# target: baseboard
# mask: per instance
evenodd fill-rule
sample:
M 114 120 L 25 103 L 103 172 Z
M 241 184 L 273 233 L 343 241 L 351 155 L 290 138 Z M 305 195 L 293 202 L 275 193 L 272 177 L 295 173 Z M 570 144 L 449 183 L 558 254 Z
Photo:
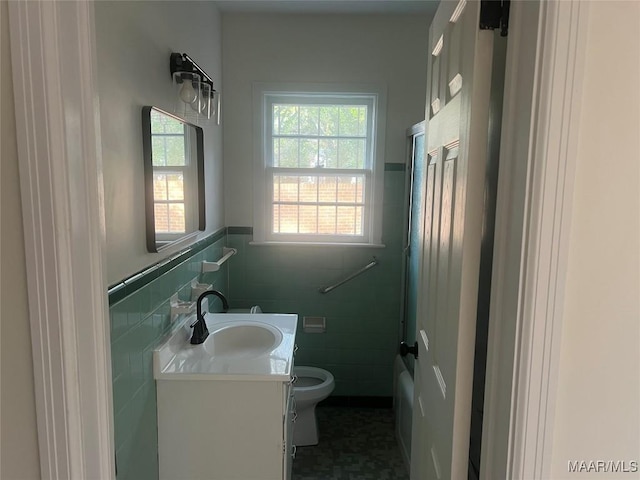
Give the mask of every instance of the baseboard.
M 393 404 L 393 397 L 371 396 L 331 396 L 318 404 L 318 406 L 339 406 L 348 407 L 371 408 L 392 408 Z

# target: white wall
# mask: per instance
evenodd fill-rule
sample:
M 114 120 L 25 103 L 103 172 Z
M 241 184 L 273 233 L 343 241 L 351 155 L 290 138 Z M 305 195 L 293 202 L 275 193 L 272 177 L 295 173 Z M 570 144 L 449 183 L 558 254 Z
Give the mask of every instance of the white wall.
M 211 2 L 165 1 L 101 1 L 95 3 L 95 8 L 104 174 L 108 283 L 112 284 L 175 252 L 175 249 L 159 254 L 148 253 L 146 249 L 144 191 L 141 122 L 141 108 L 145 105 L 154 105 L 168 111 L 174 111 L 176 98 L 169 69 L 170 52 L 188 53 L 214 80 L 216 87 L 222 88 L 221 75 L 221 36 L 220 15 Z M 223 226 L 222 159 L 222 127 L 205 127 L 205 157 L 207 234 Z
M 252 86 L 253 82 L 368 83 L 384 83 L 388 86 L 387 97 L 388 106 L 386 121 L 385 162 L 404 162 L 406 134 L 406 128 L 424 118 L 428 26 L 431 19 L 423 15 L 400 16 L 233 14 L 223 14 L 223 78 L 225 86 L 223 97 L 225 188 L 225 217 L 227 226 L 253 226 L 252 204 L 253 127 L 252 120 Z
M 0 263 L 2 267 L 0 281 L 0 366 L 0 406 L 0 476 L 3 480 L 34 479 L 40 478 L 39 460 L 35 405 L 34 380 L 30 328 L 28 312 L 26 270 L 20 194 L 11 62 L 7 2 L 0 0 L 0 79 L 1 95 L 0 99 L 1 163 Z
M 580 130 L 580 142 L 573 208 L 556 410 L 552 466 L 553 478 L 640 478 L 640 473 L 609 475 L 592 473 L 568 474 L 568 460 L 640 461 L 640 164 L 639 160 L 640 104 L 640 2 L 590 2 L 590 17 Z

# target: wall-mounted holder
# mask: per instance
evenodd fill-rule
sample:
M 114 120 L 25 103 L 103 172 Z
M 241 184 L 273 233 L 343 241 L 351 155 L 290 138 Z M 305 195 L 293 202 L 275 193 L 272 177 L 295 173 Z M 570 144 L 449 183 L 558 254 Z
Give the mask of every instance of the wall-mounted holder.
M 194 279 L 191 283 L 191 300 L 196 301 L 203 292 L 213 289 L 213 284 L 200 283 Z
M 219 259 L 219 260 L 215 262 L 211 262 L 203 261 L 202 264 L 202 273 L 210 272 L 214 272 L 219 270 L 224 262 L 226 262 L 229 258 L 237 253 L 237 251 L 235 248 L 231 248 L 223 247 L 223 257 Z
M 303 319 L 303 331 L 306 333 L 326 333 L 326 317 L 304 316 Z
M 192 301 L 186 301 L 180 300 L 177 293 L 170 298 L 170 313 L 172 317 L 183 314 L 190 314 L 196 311 L 196 302 Z

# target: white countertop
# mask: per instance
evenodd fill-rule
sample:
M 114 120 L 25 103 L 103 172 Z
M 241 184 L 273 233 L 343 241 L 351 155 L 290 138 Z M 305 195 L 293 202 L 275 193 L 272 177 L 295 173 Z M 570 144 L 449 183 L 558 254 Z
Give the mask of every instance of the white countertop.
M 256 381 L 288 381 L 292 374 L 292 361 L 298 315 L 294 314 L 261 314 L 239 313 L 214 314 L 206 313 L 205 318 L 210 335 L 204 343 L 199 345 L 190 345 L 192 330 L 189 326 L 195 322 L 195 314 L 184 320 L 182 324 L 154 353 L 154 377 L 158 380 L 233 380 Z M 216 355 L 212 353 L 211 343 L 215 332 L 231 325 L 239 323 L 265 323 L 274 327 L 282 334 L 282 340 L 274 349 L 259 355 L 244 356 L 240 355 Z

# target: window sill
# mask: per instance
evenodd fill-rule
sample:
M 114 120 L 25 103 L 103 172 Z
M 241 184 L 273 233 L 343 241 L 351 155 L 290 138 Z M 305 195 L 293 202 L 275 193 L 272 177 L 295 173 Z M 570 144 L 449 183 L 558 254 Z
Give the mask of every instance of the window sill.
M 357 243 L 323 242 L 297 242 L 293 241 L 289 242 L 283 241 L 251 241 L 248 245 L 257 246 L 299 246 L 322 247 L 348 247 L 371 248 L 378 248 L 376 249 L 386 248 L 386 244 Z

